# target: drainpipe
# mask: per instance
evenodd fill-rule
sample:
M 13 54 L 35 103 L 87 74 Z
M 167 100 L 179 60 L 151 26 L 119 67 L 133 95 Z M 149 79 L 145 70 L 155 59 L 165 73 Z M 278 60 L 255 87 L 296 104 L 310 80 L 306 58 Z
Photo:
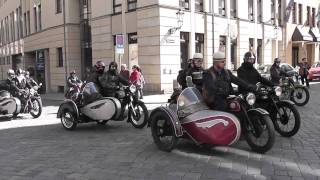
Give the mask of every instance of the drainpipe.
M 65 73 L 65 83 L 67 82 L 68 70 L 67 52 L 66 49 L 67 51 L 66 46 L 67 45 L 66 38 L 66 14 L 65 9 L 66 11 L 65 4 L 66 6 L 65 0 L 63 0 L 63 16 L 64 32 L 64 57 Z
M 212 2 L 212 49 L 213 53 L 212 51 L 213 54 L 215 52 L 214 45 L 214 0 L 210 1 Z

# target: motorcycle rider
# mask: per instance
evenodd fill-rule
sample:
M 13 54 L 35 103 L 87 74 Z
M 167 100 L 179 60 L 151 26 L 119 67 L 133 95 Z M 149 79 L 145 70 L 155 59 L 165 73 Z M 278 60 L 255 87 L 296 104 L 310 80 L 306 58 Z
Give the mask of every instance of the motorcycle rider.
M 281 77 L 283 76 L 287 76 L 287 73 L 280 68 L 280 66 L 281 60 L 279 58 L 275 58 L 274 60 L 274 64 L 271 66 L 270 71 L 271 81 L 275 84 L 279 84 L 280 82 Z
M 68 98 L 72 97 L 74 94 L 75 92 L 76 94 L 77 89 L 76 89 L 82 82 L 76 75 L 76 71 L 74 70 L 70 72 L 70 76 L 68 77 L 67 82 L 68 90 L 66 96 Z M 77 97 L 73 97 L 76 99 L 77 99 Z M 80 90 L 80 87 L 79 88 Z
M 227 97 L 232 93 L 233 89 L 230 83 L 233 83 L 246 89 L 249 91 L 255 91 L 257 86 L 251 85 L 246 83 L 242 80 L 233 75 L 230 70 L 225 69 L 225 62 L 226 60 L 225 53 L 221 52 L 217 52 L 213 54 L 213 66 L 203 72 L 203 82 L 207 82 L 203 84 L 203 89 L 202 93 L 205 101 L 208 106 L 212 109 L 223 111 L 227 111 Z
M 111 62 L 109 65 L 109 69 L 108 71 L 103 73 L 104 74 L 98 77 L 98 82 L 101 86 L 101 92 L 102 96 L 107 97 L 113 97 L 120 98 L 118 97 L 117 97 L 119 93 L 122 93 L 119 90 L 121 84 L 125 85 L 129 85 L 129 82 L 119 74 L 118 69 L 117 71 L 118 66 L 116 62 Z
M 29 89 L 33 88 L 34 86 L 38 86 L 38 84 L 31 76 L 30 78 L 30 73 L 31 72 L 27 71 L 26 70 L 25 75 L 27 86 Z
M 14 70 L 10 69 L 9 69 L 7 73 L 7 77 L 8 76 L 6 81 L 7 89 L 12 95 L 13 96 L 18 97 L 19 92 L 20 90 L 17 85 L 17 80 L 16 82 Z
M 237 73 L 238 77 L 248 83 L 252 84 L 256 84 L 259 82 L 263 84 L 271 87 L 276 85 L 276 84 L 261 76 L 259 72 L 255 69 L 253 65 L 255 64 L 256 58 L 255 54 L 251 52 L 246 52 L 243 59 L 244 61 L 240 67 L 238 68 Z M 243 88 L 243 87 L 239 87 L 239 92 L 247 91 Z
M 26 79 L 23 73 L 23 70 L 20 68 L 19 68 L 16 73 L 17 74 L 15 78 L 17 83 L 18 88 L 21 89 L 25 89 L 27 88 L 27 84 Z
M 104 74 L 105 68 L 105 63 L 102 61 L 97 61 L 94 66 L 94 70 L 96 70 L 91 74 L 92 75 L 87 78 L 89 79 L 86 79 L 86 81 L 95 83 L 98 87 L 101 92 L 102 87 L 99 83 L 99 79 L 98 81 L 99 77 L 100 77 Z
M 183 69 L 178 72 L 177 81 L 182 88 L 183 89 L 187 88 L 186 75 L 186 74 L 189 70 L 190 69 L 191 69 L 193 65 L 192 64 L 192 59 L 188 59 L 187 62 L 187 66 Z
M 202 92 L 202 79 L 203 79 L 202 75 L 204 70 L 202 64 L 203 66 L 203 55 L 200 53 L 195 53 L 192 60 L 191 65 L 191 67 L 186 71 L 185 76 L 180 77 L 184 80 L 182 83 L 182 87 L 186 88 L 188 83 L 186 79 L 189 75 L 192 79 L 192 82 L 199 91 Z

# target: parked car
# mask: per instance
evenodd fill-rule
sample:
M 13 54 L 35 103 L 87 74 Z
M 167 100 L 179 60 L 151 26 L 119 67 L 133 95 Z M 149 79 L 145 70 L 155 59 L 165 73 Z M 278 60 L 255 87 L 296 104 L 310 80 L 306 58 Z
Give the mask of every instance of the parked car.
M 294 67 L 289 64 L 285 63 L 281 63 L 280 66 L 281 69 L 285 72 L 291 77 L 293 76 L 298 77 L 299 75 L 299 74 L 298 70 L 294 68 Z M 265 65 L 260 65 L 258 68 L 258 72 L 264 77 L 270 80 L 271 80 L 270 73 L 270 69 L 272 65 L 271 64 L 267 64 Z M 294 79 L 296 79 L 295 77 Z
M 316 63 L 312 65 L 312 66 L 309 70 L 308 78 L 310 81 L 315 80 L 320 80 L 320 62 L 316 62 Z

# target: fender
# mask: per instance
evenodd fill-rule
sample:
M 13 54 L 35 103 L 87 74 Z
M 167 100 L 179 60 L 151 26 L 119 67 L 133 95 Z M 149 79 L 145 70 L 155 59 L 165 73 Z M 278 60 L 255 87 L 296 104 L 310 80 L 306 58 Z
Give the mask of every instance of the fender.
M 289 100 L 281 100 L 275 103 L 277 104 L 277 105 L 282 103 L 286 104 L 295 105 L 295 103 Z
M 256 109 L 252 109 L 248 110 L 248 113 L 255 112 L 260 113 L 258 114 L 269 115 L 269 112 L 264 109 L 260 108 L 254 108 Z
M 64 100 L 64 101 L 59 107 L 59 109 L 57 113 L 57 118 L 61 118 L 63 110 L 68 109 L 70 111 L 71 111 L 75 113 L 77 120 L 79 117 L 79 111 L 76 104 L 75 105 L 74 101 L 67 99 L 68 100 Z
M 156 112 L 162 112 L 167 114 L 170 118 L 171 122 L 173 125 L 175 132 L 176 136 L 179 137 L 183 136 L 183 129 L 179 121 L 177 114 L 170 109 L 165 107 L 159 107 L 155 109 L 151 112 L 151 113 L 149 117 L 148 126 L 150 126 L 151 122 L 151 118 L 155 113 Z

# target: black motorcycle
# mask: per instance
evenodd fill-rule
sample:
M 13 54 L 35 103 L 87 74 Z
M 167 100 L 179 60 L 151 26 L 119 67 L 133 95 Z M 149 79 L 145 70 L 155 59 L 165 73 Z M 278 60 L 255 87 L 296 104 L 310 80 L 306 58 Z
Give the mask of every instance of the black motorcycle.
M 282 89 L 282 94 L 281 99 L 286 100 L 290 100 L 294 102 L 297 106 L 303 106 L 307 104 L 310 98 L 310 94 L 308 89 L 305 86 L 298 84 L 295 83 L 292 77 L 283 77 L 281 80 L 280 85 Z
M 274 127 L 267 111 L 261 108 L 255 108 L 254 106 L 256 99 L 255 95 L 252 92 L 247 94 L 239 94 L 236 96 L 230 96 L 228 99 L 228 111 L 234 114 L 240 119 L 241 127 L 244 132 L 243 133 L 246 140 L 249 145 L 255 152 L 264 153 L 268 151 L 273 147 L 275 140 L 275 136 Z
M 34 118 L 38 118 L 41 115 L 42 111 L 42 101 L 40 96 L 38 92 L 37 91 L 41 85 L 37 88 L 33 88 L 25 90 L 20 90 L 19 94 L 20 94 L 21 101 L 22 107 L 20 113 L 30 113 Z M 14 114 L 14 118 L 15 117 L 19 114 Z
M 258 93 L 257 94 L 257 99 L 256 106 L 260 107 L 267 110 L 270 113 L 270 117 L 273 122 L 275 128 L 278 133 L 282 136 L 286 137 L 290 137 L 296 134 L 298 131 L 300 127 L 301 122 L 300 115 L 296 107 L 295 108 L 295 103 L 289 100 L 280 100 L 279 98 L 281 95 L 282 91 L 280 87 L 270 88 L 272 87 L 263 86 L 262 84 L 258 83 L 257 85 L 259 89 Z

